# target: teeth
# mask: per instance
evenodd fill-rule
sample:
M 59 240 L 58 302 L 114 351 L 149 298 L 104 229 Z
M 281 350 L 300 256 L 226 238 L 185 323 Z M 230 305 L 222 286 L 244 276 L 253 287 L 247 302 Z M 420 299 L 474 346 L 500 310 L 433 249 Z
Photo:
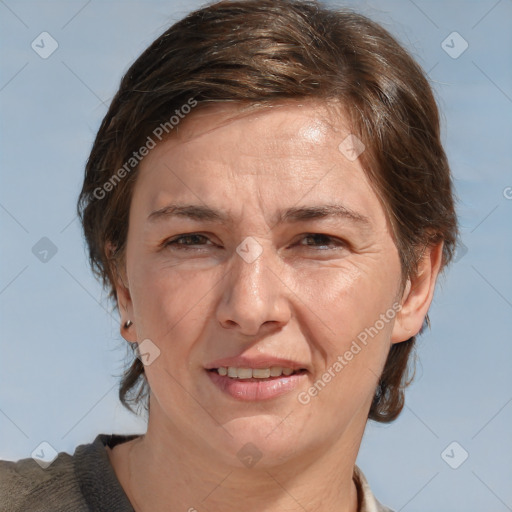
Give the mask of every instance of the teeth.
M 273 367 L 270 367 L 270 376 L 274 377 L 279 376 L 282 374 L 282 367 L 275 366 L 271 366 Z
M 278 377 L 282 375 L 287 376 L 293 374 L 295 370 L 291 368 L 285 368 L 277 366 L 273 366 L 269 368 L 258 368 L 253 369 L 249 368 L 223 367 L 216 369 L 219 375 L 242 379 L 261 378 Z
M 252 378 L 252 373 L 253 373 L 251 368 L 239 368 L 235 371 L 237 371 L 237 377 L 241 379 L 247 379 Z
M 253 369 L 252 372 L 252 376 L 255 378 L 266 378 L 270 377 L 270 369 L 268 368 L 266 369 Z

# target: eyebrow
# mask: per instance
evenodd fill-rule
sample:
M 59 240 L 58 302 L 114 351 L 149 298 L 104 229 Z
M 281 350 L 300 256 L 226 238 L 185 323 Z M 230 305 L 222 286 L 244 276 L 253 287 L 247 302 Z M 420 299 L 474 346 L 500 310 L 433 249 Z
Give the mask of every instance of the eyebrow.
M 302 221 L 329 218 L 341 218 L 366 228 L 371 227 L 372 223 L 369 218 L 341 204 L 327 204 L 325 205 L 320 205 L 293 207 L 283 210 L 278 211 L 277 219 L 273 226 L 285 223 L 297 223 Z M 223 212 L 204 205 L 184 204 L 170 204 L 150 213 L 148 217 L 148 222 L 152 223 L 176 217 L 189 219 L 194 221 L 215 222 L 226 225 L 232 224 L 232 220 L 228 215 Z

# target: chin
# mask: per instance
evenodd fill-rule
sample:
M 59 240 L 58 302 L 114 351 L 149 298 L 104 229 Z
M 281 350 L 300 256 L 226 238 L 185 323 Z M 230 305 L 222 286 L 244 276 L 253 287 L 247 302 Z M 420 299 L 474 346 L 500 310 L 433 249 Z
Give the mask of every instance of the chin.
M 275 466 L 283 463 L 297 453 L 297 437 L 298 433 L 296 429 L 291 430 L 290 424 L 282 420 L 286 415 L 262 414 L 237 418 L 224 423 L 224 427 L 231 435 L 224 436 L 224 444 L 223 452 L 231 454 L 230 463 L 239 467 L 243 466 L 250 467 L 257 464 L 258 468 Z

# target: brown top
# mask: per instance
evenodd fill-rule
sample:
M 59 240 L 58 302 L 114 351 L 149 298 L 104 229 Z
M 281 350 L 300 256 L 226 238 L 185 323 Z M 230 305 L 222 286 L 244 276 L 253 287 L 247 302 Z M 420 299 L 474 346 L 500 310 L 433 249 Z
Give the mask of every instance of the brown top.
M 108 456 L 106 446 L 112 448 L 116 445 L 136 438 L 138 435 L 99 434 L 92 443 L 78 446 L 72 456 L 65 452 L 60 452 L 55 460 L 44 470 L 33 458 L 22 459 L 16 462 L 0 461 L 0 512 L 135 512 L 117 478 Z M 374 496 L 361 470 L 356 466 L 354 470 L 354 479 L 358 492 L 359 512 L 394 512 L 379 503 Z

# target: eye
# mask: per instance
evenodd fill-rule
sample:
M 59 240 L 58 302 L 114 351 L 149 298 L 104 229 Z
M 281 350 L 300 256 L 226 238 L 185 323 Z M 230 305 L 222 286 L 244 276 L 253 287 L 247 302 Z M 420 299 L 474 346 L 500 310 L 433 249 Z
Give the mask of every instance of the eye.
M 165 242 L 164 246 L 179 250 L 197 250 L 194 248 L 209 245 L 214 245 L 206 236 L 199 233 L 191 233 L 187 234 L 181 234 Z M 337 238 L 327 235 L 319 233 L 309 233 L 300 238 L 299 245 L 303 247 L 327 247 L 327 249 L 335 249 L 341 247 L 346 247 L 347 244 L 343 241 Z M 304 241 L 308 241 L 312 241 L 312 243 L 301 243 Z
M 189 234 L 182 234 L 175 237 L 165 242 L 164 246 L 171 246 L 179 250 L 182 249 L 187 250 L 193 246 L 201 246 L 206 244 L 200 242 L 205 240 L 210 241 L 207 237 L 201 234 L 197 233 L 191 233 Z
M 309 233 L 304 236 L 300 241 L 309 240 L 313 240 L 313 243 L 298 244 L 304 246 L 323 247 L 328 246 L 328 242 L 331 242 L 330 246 L 334 245 L 336 249 L 336 247 L 345 247 L 346 243 L 343 241 L 334 237 L 328 235 L 317 233 Z

